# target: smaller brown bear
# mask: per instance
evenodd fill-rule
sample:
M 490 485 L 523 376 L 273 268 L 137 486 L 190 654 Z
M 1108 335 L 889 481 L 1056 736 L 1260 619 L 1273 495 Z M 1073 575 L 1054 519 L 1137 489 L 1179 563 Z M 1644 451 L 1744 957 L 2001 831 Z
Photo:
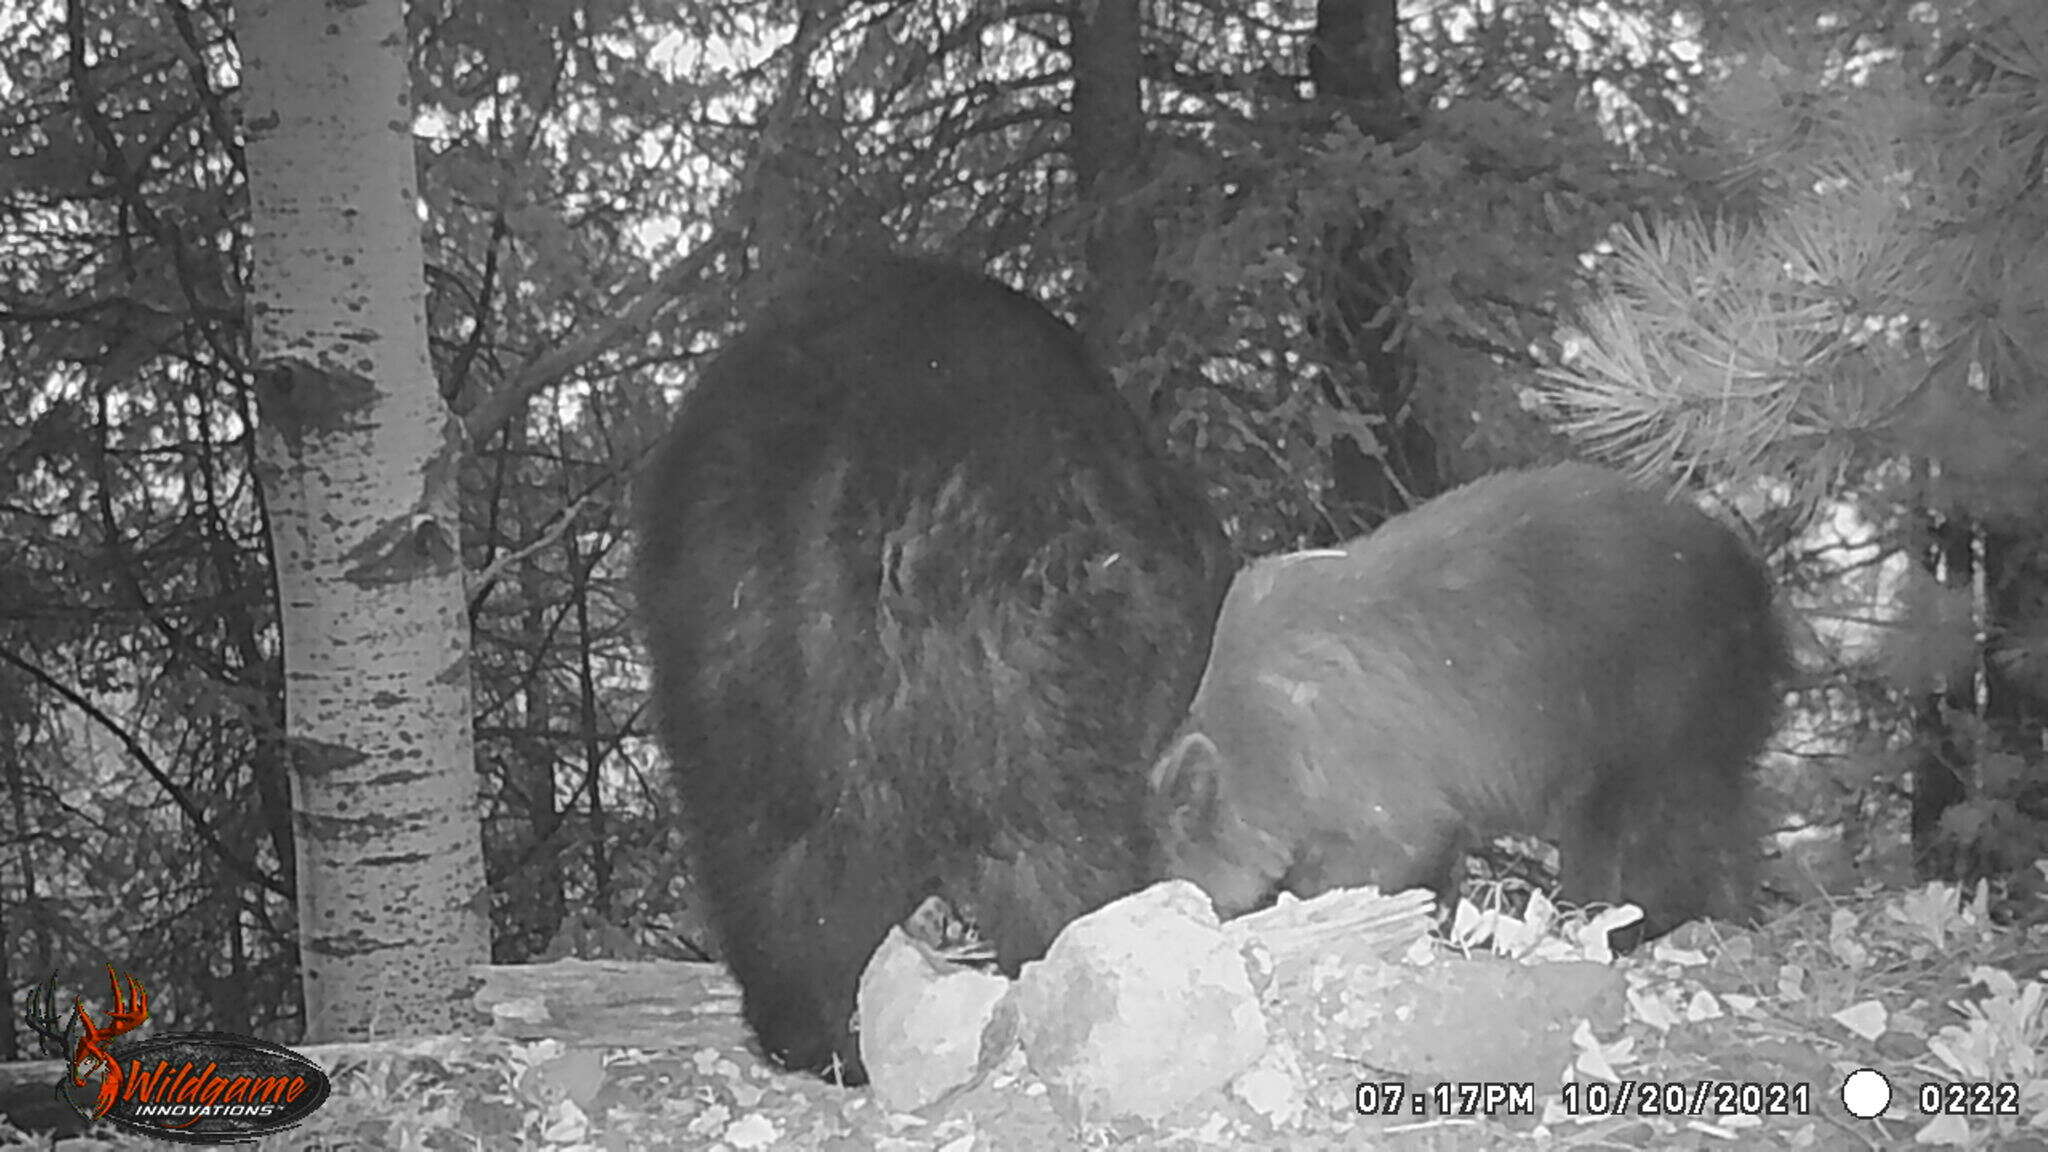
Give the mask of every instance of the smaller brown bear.
M 1450 898 L 1463 855 L 1477 838 L 1519 832 L 1552 838 L 1560 848 L 1562 898 L 1576 903 L 1632 901 L 1645 911 L 1642 933 L 1654 936 L 1702 914 L 1733 918 L 1750 911 L 1755 844 L 1749 777 L 1753 759 L 1774 727 L 1790 658 L 1765 568 L 1737 535 L 1693 507 L 1664 499 L 1605 469 L 1575 464 L 1492 476 L 1445 495 L 1338 549 L 1267 557 L 1241 571 L 1226 597 L 1205 675 L 1179 735 L 1153 768 L 1154 798 L 1169 874 L 1203 885 L 1227 918 L 1259 907 L 1281 887 L 1306 898 L 1338 886 L 1429 887 Z

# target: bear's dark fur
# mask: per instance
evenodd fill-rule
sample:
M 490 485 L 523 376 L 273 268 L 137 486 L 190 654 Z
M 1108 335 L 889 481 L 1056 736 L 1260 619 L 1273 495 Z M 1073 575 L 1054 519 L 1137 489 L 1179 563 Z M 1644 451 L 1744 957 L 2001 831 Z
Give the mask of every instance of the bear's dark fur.
M 1070 328 L 1036 303 L 978 275 L 921 261 L 895 260 L 817 275 L 785 296 L 707 368 L 640 485 L 637 590 L 653 665 L 656 724 L 678 772 L 694 871 L 759 1042 L 779 1063 L 860 1083 L 865 1077 L 852 1024 L 858 975 L 885 933 L 935 893 L 972 918 L 1006 972 L 1037 956 L 1069 920 L 1156 878 L 1160 858 L 1147 819 L 1147 771 L 1186 712 L 1233 563 L 1207 500 L 1157 452 Z
M 1375 884 L 1388 891 L 1424 885 L 1450 897 L 1463 854 L 1477 837 L 1506 833 L 1545 835 L 1560 845 L 1560 896 L 1577 903 L 1632 901 L 1646 911 L 1641 931 L 1652 936 L 1702 914 L 1736 918 L 1749 909 L 1755 854 L 1749 768 L 1777 719 L 1789 652 L 1766 571 L 1739 537 L 1692 506 L 1669 502 L 1602 468 L 1568 465 L 1488 477 L 1420 507 L 1341 549 L 1263 558 L 1239 574 L 1221 612 L 1208 668 L 1181 734 L 1155 767 L 1159 827 L 1171 874 L 1202 884 L 1226 917 L 1256 908 L 1282 887 L 1304 897 L 1333 888 Z

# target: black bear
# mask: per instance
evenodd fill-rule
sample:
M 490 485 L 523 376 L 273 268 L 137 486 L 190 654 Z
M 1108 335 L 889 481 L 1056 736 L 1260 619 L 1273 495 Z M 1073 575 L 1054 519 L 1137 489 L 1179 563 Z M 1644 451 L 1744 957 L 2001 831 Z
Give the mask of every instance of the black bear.
M 1790 653 L 1766 571 L 1738 536 L 1694 507 L 1668 501 L 1605 469 L 1573 464 L 1488 477 L 1421 506 L 1342 548 L 1262 558 L 1239 574 L 1221 612 L 1205 675 L 1183 730 L 1154 768 L 1156 816 L 1171 874 L 1203 885 L 1226 917 L 1259 907 L 1281 887 L 1306 898 L 1331 888 L 1375 884 L 1389 891 L 1424 885 L 1452 897 L 1462 855 L 1477 837 L 1513 832 L 1546 836 L 1559 844 L 1561 896 L 1576 903 L 1633 901 L 1646 913 L 1633 938 L 1658 934 L 1701 914 L 1735 918 L 1748 911 L 1756 846 L 1749 771 L 1777 716 Z
M 1234 560 L 1207 498 L 1155 449 L 1072 329 L 1035 302 L 975 273 L 893 257 L 861 268 L 819 272 L 770 307 L 705 370 L 640 485 L 637 579 L 659 733 L 677 769 L 693 870 L 760 1044 L 778 1063 L 856 1084 L 865 1080 L 852 1019 L 858 975 L 887 930 L 936 895 L 972 919 L 1007 974 L 1039 955 L 1067 922 L 1156 878 L 1160 857 L 1148 820 L 1148 770 L 1178 725 L 1198 681 Z

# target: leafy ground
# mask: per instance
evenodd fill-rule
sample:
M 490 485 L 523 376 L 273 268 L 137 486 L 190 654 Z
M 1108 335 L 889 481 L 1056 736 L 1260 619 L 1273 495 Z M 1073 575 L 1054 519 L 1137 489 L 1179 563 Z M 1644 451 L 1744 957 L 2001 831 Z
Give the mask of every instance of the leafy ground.
M 1055 1115 L 1044 1089 L 1014 1064 L 927 1117 L 887 1115 L 865 1094 L 771 1071 L 730 1041 L 683 1052 L 606 1051 L 480 1038 L 339 1067 L 333 1099 L 303 1128 L 260 1145 L 280 1149 L 817 1149 L 946 1150 L 1109 1148 L 1749 1148 L 1861 1149 L 1924 1146 L 2048 1150 L 2048 1072 L 2042 1071 L 2048 928 L 2035 924 L 1993 926 L 1980 899 L 1960 906 L 1953 889 L 1932 887 L 1814 905 L 1752 933 L 1660 944 L 1619 964 L 1627 987 L 1625 1022 L 1605 1035 L 1584 1027 L 1574 1039 L 1578 1087 L 1570 1100 L 1553 1088 L 1534 1092 L 1529 1110 L 1503 1105 L 1465 1115 L 1361 1116 L 1354 1106 L 1356 1080 L 1311 1068 L 1309 1106 L 1298 1127 L 1276 1132 L 1265 1117 L 1231 1100 L 1155 1130 L 1071 1126 Z M 1855 1119 L 1843 1104 L 1842 1084 L 1858 1068 L 1880 1072 L 1892 1089 L 1891 1107 L 1878 1119 Z M 0 1144 L 62 1150 L 160 1148 L 162 1144 L 105 1130 L 66 1139 L 0 1134 Z M 1700 1112 L 1680 1118 L 1644 1114 L 1653 1103 L 1686 1104 L 1710 1080 Z M 1629 1116 L 1605 1115 L 1626 1090 Z M 1482 1051 L 1489 1038 L 1475 1029 L 1468 1042 Z

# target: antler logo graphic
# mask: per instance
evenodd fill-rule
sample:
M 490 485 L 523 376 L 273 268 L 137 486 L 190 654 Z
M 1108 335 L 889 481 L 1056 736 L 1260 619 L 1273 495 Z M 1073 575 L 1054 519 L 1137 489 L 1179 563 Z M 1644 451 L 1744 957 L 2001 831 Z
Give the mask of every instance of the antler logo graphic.
M 108 970 L 114 1006 L 103 1023 L 96 1023 L 81 999 L 75 1000 L 70 1022 L 60 1027 L 56 1001 L 57 978 L 54 972 L 45 986 L 40 1007 L 33 991 L 22 1014 L 27 1025 L 42 1037 L 41 1045 L 47 1054 L 69 1060 L 69 1086 L 81 1089 L 87 1088 L 96 1074 L 100 1082 L 92 1107 L 81 1106 L 61 1081 L 57 1093 L 90 1121 L 105 1116 L 119 1098 L 123 1074 L 119 1063 L 105 1047 L 111 1040 L 138 1027 L 148 1019 L 147 992 L 139 980 L 129 975 L 125 991 L 121 977 L 110 964 Z

